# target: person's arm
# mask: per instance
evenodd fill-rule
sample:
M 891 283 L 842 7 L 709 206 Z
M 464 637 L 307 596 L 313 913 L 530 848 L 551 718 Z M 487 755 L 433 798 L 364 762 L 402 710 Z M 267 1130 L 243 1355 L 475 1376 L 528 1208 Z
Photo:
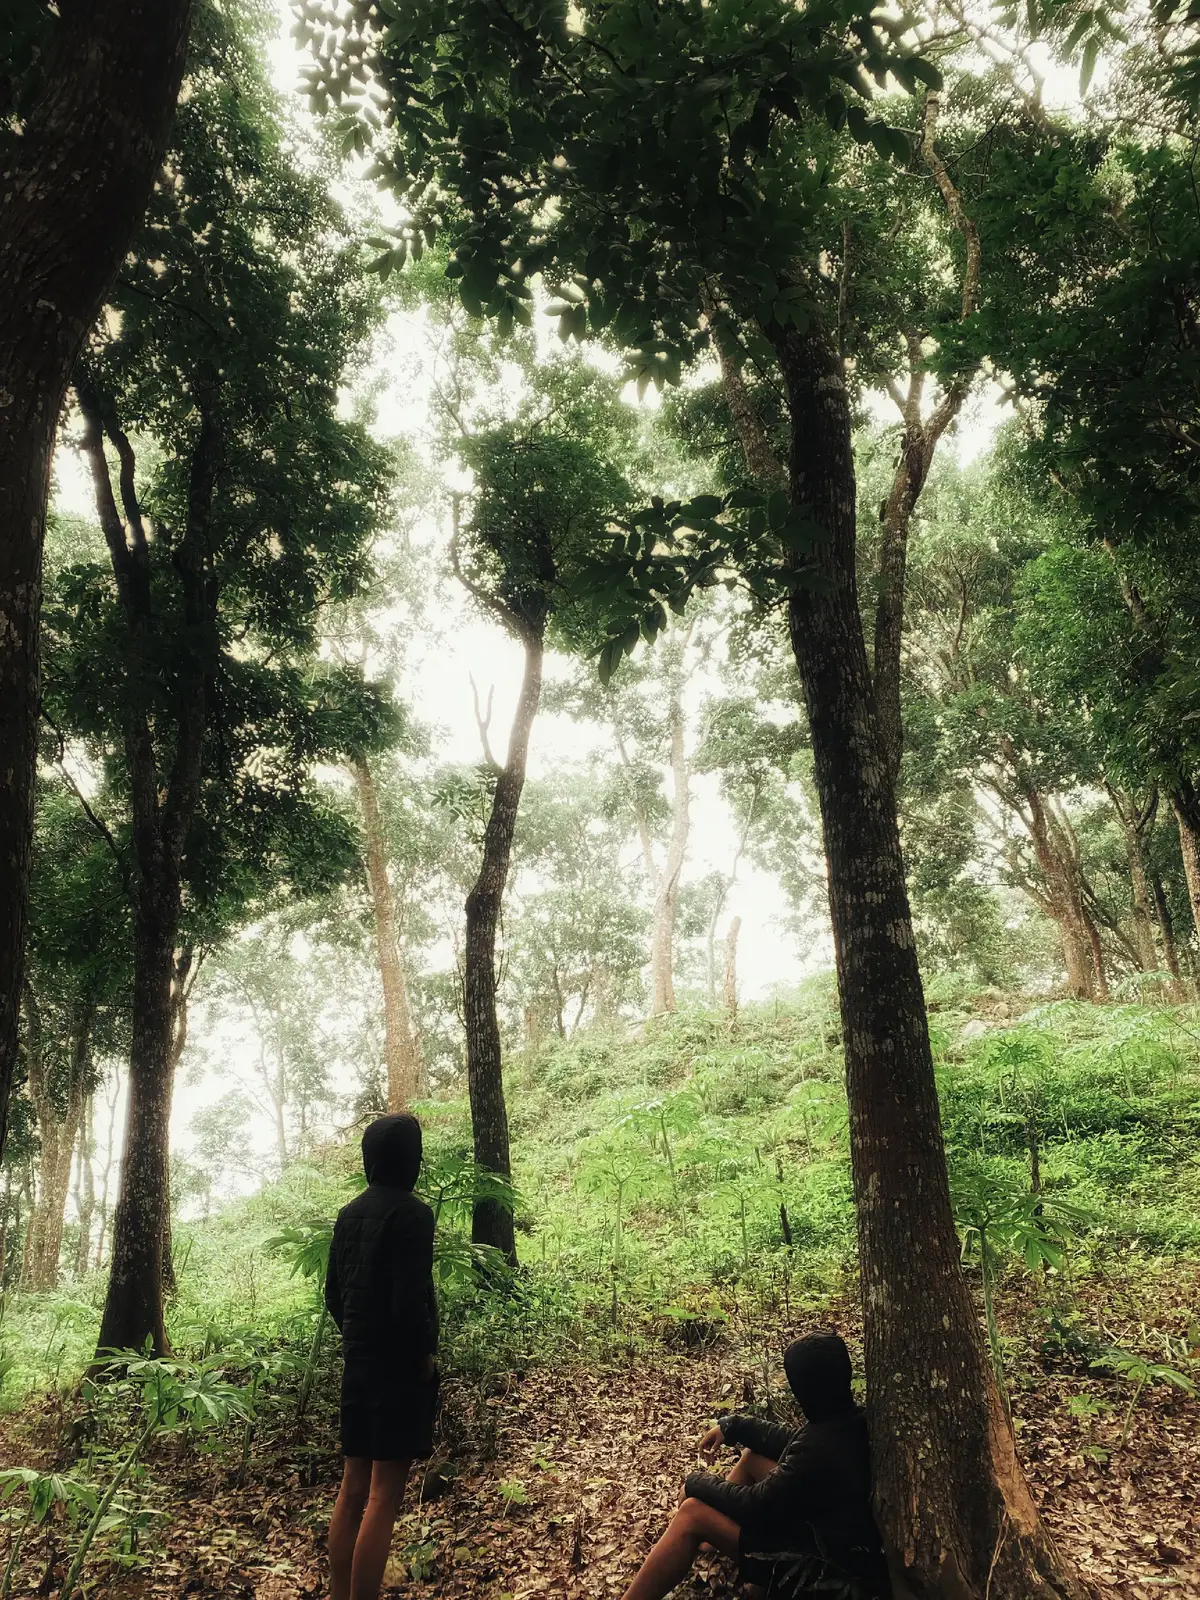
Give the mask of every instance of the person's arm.
M 337 1266 L 337 1229 L 336 1225 L 331 1243 L 324 1288 L 324 1302 L 326 1309 L 340 1331 L 342 1327 L 344 1307 L 343 1298 Z
M 431 1311 L 431 1293 L 433 1258 L 434 1220 L 432 1211 L 424 1207 L 398 1232 L 392 1248 L 390 1305 L 398 1356 L 419 1368 L 425 1368 L 434 1356 L 436 1348 L 436 1323 Z
M 792 1450 L 786 1463 L 756 1484 L 734 1484 L 713 1474 L 702 1472 L 692 1473 L 685 1482 L 685 1496 L 700 1500 L 740 1524 L 768 1515 L 803 1516 L 806 1505 L 820 1494 L 822 1475 L 820 1462 L 803 1450 Z
M 795 1432 L 781 1425 L 758 1418 L 740 1414 L 731 1414 L 719 1418 L 718 1423 L 726 1444 L 738 1448 L 748 1449 L 766 1458 L 778 1462 Z

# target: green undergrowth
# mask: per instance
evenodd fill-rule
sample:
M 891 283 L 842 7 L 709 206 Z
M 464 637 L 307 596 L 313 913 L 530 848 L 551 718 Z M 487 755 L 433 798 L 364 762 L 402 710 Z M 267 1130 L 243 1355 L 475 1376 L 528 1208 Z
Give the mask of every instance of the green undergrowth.
M 735 1021 L 700 1009 L 611 1033 L 591 1032 L 511 1056 L 508 1067 L 520 1271 L 514 1280 L 479 1275 L 466 1248 L 470 1202 L 443 1205 L 439 1259 L 447 1366 L 478 1377 L 534 1363 L 624 1355 L 650 1344 L 703 1342 L 736 1325 L 743 1346 L 769 1342 L 768 1329 L 842 1290 L 853 1271 L 854 1225 L 839 1023 L 830 980 L 820 977 L 772 1003 L 747 1007 Z M 1037 1004 L 943 980 L 930 987 L 931 1023 L 952 1181 L 966 1259 L 977 1282 L 1025 1271 L 1057 1294 L 1118 1258 L 1165 1264 L 1200 1253 L 1200 1019 L 1193 1008 Z M 298 1239 L 318 1242 L 353 1187 L 358 1152 L 336 1147 L 202 1221 L 176 1222 L 179 1289 L 170 1306 L 171 1339 L 179 1349 L 200 1354 L 238 1335 L 310 1351 L 319 1311 L 314 1279 L 293 1271 Z M 73 1384 L 92 1352 L 103 1286 L 95 1276 L 47 1296 L 9 1295 L 0 1329 L 0 1358 L 10 1364 L 1 1395 L 9 1407 L 33 1387 Z M 424 1104 L 429 1180 L 434 1187 L 467 1170 L 470 1139 L 465 1097 Z M 272 1245 L 291 1230 L 292 1253 Z

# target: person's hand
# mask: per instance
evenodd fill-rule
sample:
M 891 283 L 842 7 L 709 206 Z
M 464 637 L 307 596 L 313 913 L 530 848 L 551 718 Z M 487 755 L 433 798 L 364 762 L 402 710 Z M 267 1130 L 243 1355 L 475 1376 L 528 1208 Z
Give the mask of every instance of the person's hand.
M 431 1354 L 425 1357 L 420 1370 L 420 1376 L 423 1382 L 432 1382 L 436 1372 L 435 1357 Z
M 710 1459 L 714 1458 L 724 1443 L 724 1436 L 720 1426 L 714 1425 L 703 1436 L 699 1444 L 700 1452 Z

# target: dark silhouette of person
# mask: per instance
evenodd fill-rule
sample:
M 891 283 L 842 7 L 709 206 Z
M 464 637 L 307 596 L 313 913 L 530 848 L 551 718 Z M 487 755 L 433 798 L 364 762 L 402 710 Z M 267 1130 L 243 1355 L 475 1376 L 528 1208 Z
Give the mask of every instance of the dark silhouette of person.
M 791 1344 L 783 1357 L 787 1379 L 807 1424 L 796 1431 L 746 1415 L 723 1416 L 701 1439 L 702 1453 L 713 1458 L 723 1444 L 741 1449 L 740 1459 L 727 1477 L 699 1471 L 687 1477 L 682 1504 L 628 1589 L 622 1600 L 661 1600 L 684 1578 L 702 1546 L 708 1545 L 738 1562 L 739 1577 L 760 1586 L 772 1600 L 820 1594 L 826 1600 L 890 1600 L 891 1592 L 884 1555 L 871 1508 L 872 1484 L 866 1417 L 852 1397 L 850 1352 L 838 1334 L 814 1333 Z
M 412 1192 L 422 1163 L 421 1124 L 411 1115 L 388 1115 L 370 1123 L 361 1141 L 367 1188 L 339 1212 L 333 1234 L 325 1291 L 326 1306 L 342 1333 L 344 1364 L 340 1417 L 344 1472 L 328 1534 L 333 1600 L 378 1600 L 395 1520 L 413 1460 L 431 1455 L 438 1394 L 437 1368 L 438 1311 L 432 1278 L 434 1219 L 430 1206 Z

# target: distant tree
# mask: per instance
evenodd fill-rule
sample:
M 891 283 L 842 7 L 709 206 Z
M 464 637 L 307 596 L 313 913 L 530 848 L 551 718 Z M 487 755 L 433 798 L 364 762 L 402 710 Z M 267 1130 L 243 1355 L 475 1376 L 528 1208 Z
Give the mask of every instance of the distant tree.
M 474 474 L 475 488 L 460 511 L 456 505 L 451 557 L 455 573 L 474 600 L 519 642 L 524 654 L 524 673 L 503 763 L 493 755 L 483 726 L 491 796 L 478 875 L 467 897 L 463 969 L 463 996 L 468 1078 L 476 1162 L 507 1177 L 511 1170 L 496 997 L 496 939 L 526 769 L 529 740 L 540 700 L 546 635 L 554 620 L 567 637 L 573 585 L 584 562 L 608 535 L 611 519 L 627 506 L 632 492 L 618 462 L 617 442 L 628 427 L 619 413 L 614 385 L 574 363 L 530 371 L 530 389 L 516 418 L 465 435 L 457 444 L 461 460 Z M 473 1238 L 515 1259 L 512 1212 L 493 1200 L 483 1199 L 474 1206 Z

